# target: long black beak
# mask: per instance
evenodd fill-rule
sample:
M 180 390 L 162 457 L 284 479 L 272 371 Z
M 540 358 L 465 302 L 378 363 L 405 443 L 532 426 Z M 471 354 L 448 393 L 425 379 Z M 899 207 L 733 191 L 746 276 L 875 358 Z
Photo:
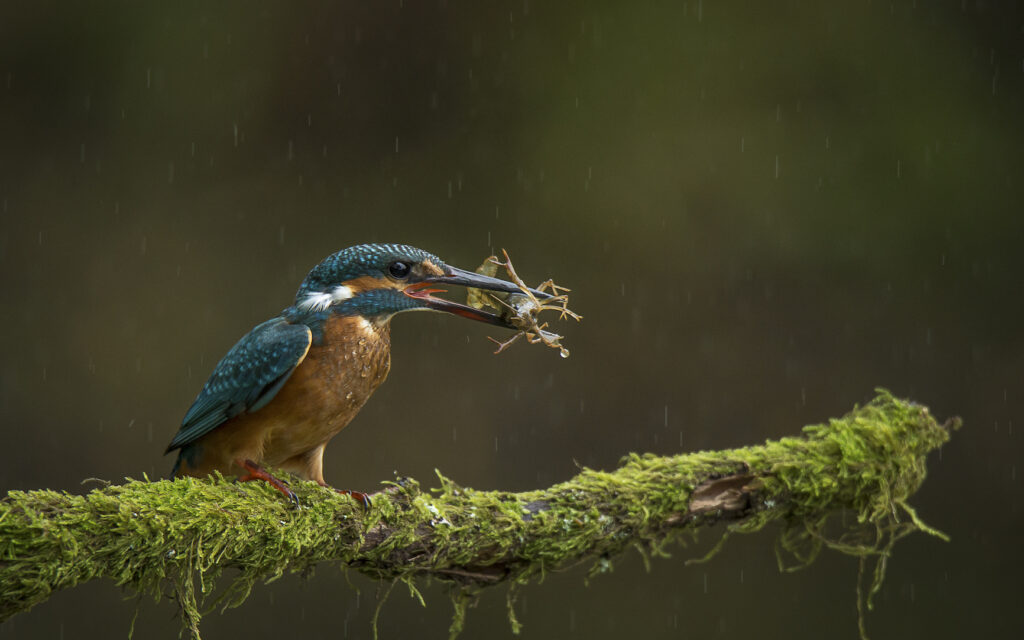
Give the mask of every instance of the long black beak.
M 409 286 L 404 290 L 405 294 L 418 300 L 426 308 L 449 313 L 473 320 L 505 328 L 515 329 L 516 327 L 503 317 L 486 311 L 429 295 L 444 290 L 428 288 L 435 284 L 449 284 L 508 293 L 523 293 L 519 286 L 514 283 L 448 266 L 446 273 L 440 276 L 431 276 Z M 529 288 L 530 293 L 542 301 L 553 295 Z
M 518 285 L 500 279 L 471 272 L 448 266 L 448 273 L 442 276 L 431 277 L 425 280 L 434 283 L 454 284 L 469 287 L 511 293 L 523 293 Z M 528 290 L 541 301 L 549 298 L 553 295 L 532 288 Z

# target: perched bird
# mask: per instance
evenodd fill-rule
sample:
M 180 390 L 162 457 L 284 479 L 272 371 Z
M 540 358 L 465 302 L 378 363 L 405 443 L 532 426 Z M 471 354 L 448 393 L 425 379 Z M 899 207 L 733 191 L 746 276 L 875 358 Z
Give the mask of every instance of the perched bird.
M 302 283 L 291 306 L 251 330 L 219 362 L 185 416 L 182 425 L 164 453 L 180 450 L 171 476 L 205 476 L 215 471 L 244 480 L 264 480 L 295 501 L 287 484 L 266 471 L 265 466 L 280 468 L 325 486 L 322 459 L 326 443 L 352 420 L 377 387 L 386 379 L 390 365 L 390 319 L 397 313 L 419 310 L 440 311 L 507 328 L 514 328 L 497 315 L 433 296 L 441 283 L 505 292 L 520 292 L 516 284 L 451 267 L 429 252 L 400 244 L 363 244 L 332 254 L 311 270 Z M 367 495 L 358 492 L 340 491 L 369 505 Z

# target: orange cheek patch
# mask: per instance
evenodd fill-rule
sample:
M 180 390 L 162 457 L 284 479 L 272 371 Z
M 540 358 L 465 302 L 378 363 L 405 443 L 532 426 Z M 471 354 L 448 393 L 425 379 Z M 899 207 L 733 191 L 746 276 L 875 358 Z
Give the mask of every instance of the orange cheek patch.
M 365 291 L 386 288 L 399 288 L 398 284 L 387 279 L 368 276 L 362 276 L 342 283 L 352 291 L 353 296 Z
M 440 276 L 444 275 L 444 271 L 439 267 L 429 260 L 424 260 L 421 264 L 424 272 L 429 275 L 436 276 Z

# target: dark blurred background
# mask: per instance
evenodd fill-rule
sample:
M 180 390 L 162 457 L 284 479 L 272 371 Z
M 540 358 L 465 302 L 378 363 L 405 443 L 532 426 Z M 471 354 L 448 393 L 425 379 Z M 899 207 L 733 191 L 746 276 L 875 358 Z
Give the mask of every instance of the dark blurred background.
M 962 415 L 966 427 L 929 464 L 930 478 L 913 501 L 926 521 L 953 536 L 950 544 L 919 534 L 899 543 L 868 628 L 874 638 L 1014 636 L 1021 633 L 1022 435 L 1024 349 L 1021 257 L 1024 119 L 1024 21 L 1015 2 L 776 3 L 464 2 L 393 0 L 381 3 L 3 3 L 0 7 L 0 267 L 3 349 L 0 389 L 0 476 L 3 488 L 86 491 L 82 478 L 162 477 L 172 461 L 160 455 L 213 365 L 246 330 L 288 305 L 306 271 L 331 252 L 362 241 L 395 241 L 421 246 L 466 269 L 504 246 L 530 282 L 550 277 L 571 287 L 582 324 L 564 327 L 572 357 L 523 345 L 494 357 L 486 326 L 423 313 L 395 321 L 391 377 L 327 453 L 326 476 L 338 486 L 371 489 L 398 472 L 431 484 L 434 468 L 472 487 L 525 490 L 564 480 L 581 465 L 612 469 L 627 451 L 674 452 L 757 443 L 846 412 L 881 386 L 930 406 L 938 417 Z M 709 565 L 683 566 L 717 537 L 654 562 L 648 574 L 635 553 L 619 558 L 614 572 L 584 586 L 585 566 L 524 589 L 518 607 L 526 638 L 856 637 L 855 560 L 829 552 L 803 573 L 779 574 L 767 532 L 735 540 Z M 204 621 L 205 637 L 368 637 L 378 585 L 326 565 L 309 581 L 293 576 L 256 589 L 246 605 Z M 107 582 L 95 582 L 63 593 L 0 626 L 0 638 L 106 638 L 126 635 L 136 602 Z M 382 638 L 446 638 L 450 612 L 445 586 L 425 586 L 426 609 L 396 590 L 380 615 Z M 464 637 L 509 637 L 503 587 L 484 594 L 468 619 Z M 180 628 L 174 604 L 144 602 L 135 637 L 176 638 Z

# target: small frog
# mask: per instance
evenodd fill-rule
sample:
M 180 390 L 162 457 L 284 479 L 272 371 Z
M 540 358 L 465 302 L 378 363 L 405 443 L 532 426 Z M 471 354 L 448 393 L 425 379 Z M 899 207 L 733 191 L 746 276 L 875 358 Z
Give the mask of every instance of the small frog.
M 548 322 L 538 324 L 538 314 L 544 311 L 560 311 L 560 321 L 569 317 L 578 321 L 583 317 L 568 309 L 568 288 L 557 285 L 550 279 L 537 286 L 536 291 L 551 295 L 541 301 L 522 280 L 515 271 L 507 252 L 503 250 L 504 262 L 494 256 L 489 257 L 475 272 L 494 277 L 499 267 L 504 267 L 510 279 L 521 289 L 521 293 L 507 293 L 468 289 L 467 304 L 478 309 L 486 307 L 493 309 L 505 320 L 520 330 L 506 341 L 489 338 L 499 346 L 495 353 L 501 353 L 522 336 L 531 344 L 540 343 L 559 350 L 562 357 L 569 357 L 569 351 L 561 344 L 562 336 L 547 330 Z

